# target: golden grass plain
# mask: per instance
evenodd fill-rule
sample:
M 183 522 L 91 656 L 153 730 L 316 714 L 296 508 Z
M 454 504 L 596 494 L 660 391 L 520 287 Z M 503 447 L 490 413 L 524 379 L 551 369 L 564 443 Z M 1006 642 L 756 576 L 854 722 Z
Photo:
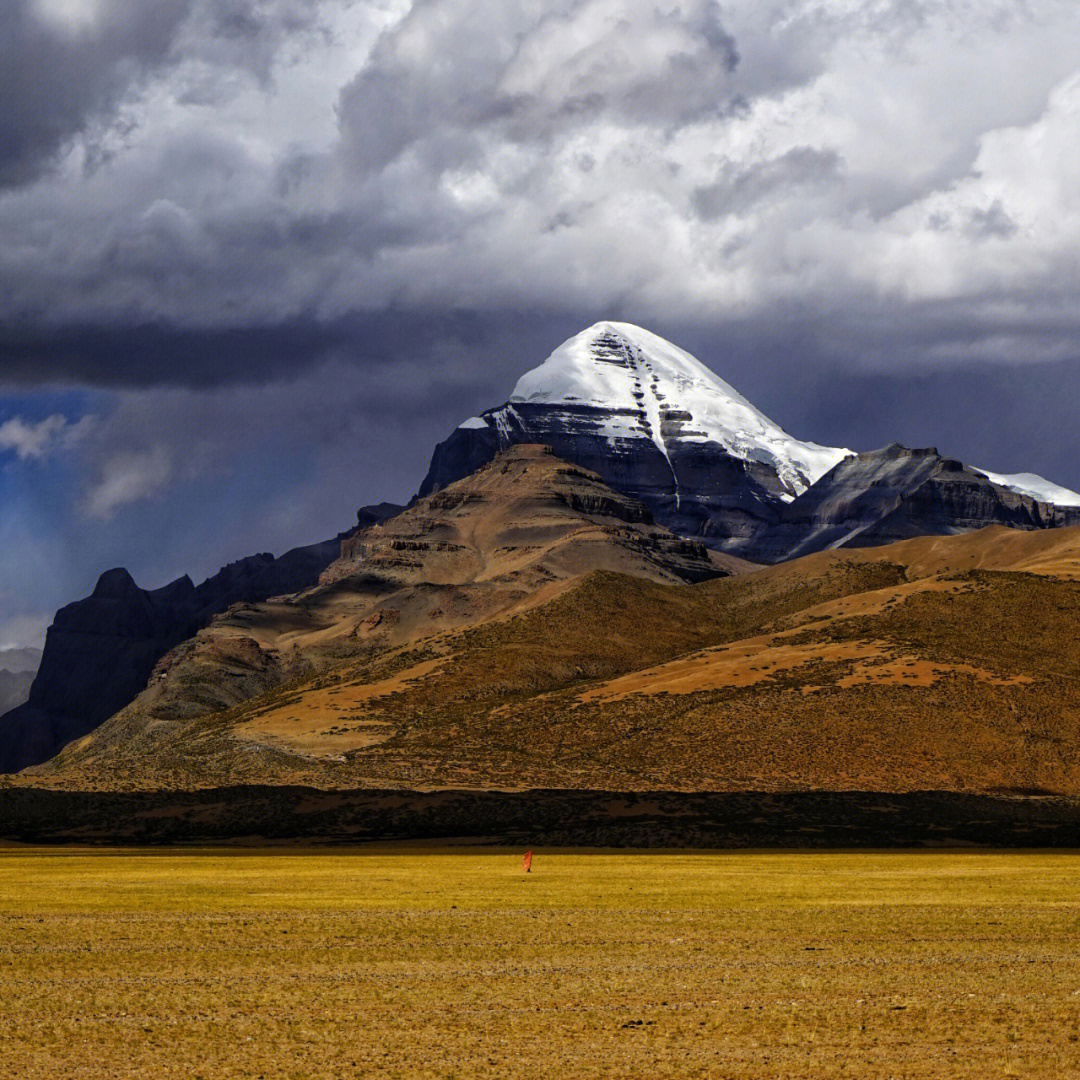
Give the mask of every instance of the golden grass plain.
M 184 1078 L 497 1077 L 1080 1077 L 1080 855 L 1071 853 L 651 853 L 537 852 L 532 875 L 523 875 L 520 852 L 460 849 L 75 851 L 9 848 L 0 851 L 0 1075 L 15 1078 Z

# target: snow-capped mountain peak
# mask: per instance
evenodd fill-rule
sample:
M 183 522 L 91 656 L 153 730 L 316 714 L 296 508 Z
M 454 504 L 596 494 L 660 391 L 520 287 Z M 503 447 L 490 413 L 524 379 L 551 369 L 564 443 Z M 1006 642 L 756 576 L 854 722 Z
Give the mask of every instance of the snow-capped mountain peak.
M 763 463 L 776 471 L 788 498 L 793 498 L 851 452 L 846 450 L 795 440 L 695 357 L 661 337 L 633 324 L 605 321 L 593 325 L 559 346 L 542 364 L 521 376 L 509 401 L 510 409 L 515 403 L 597 408 L 605 411 L 604 432 L 611 440 L 649 437 L 670 462 L 673 444 L 717 443 L 735 457 Z
M 465 420 L 436 449 L 418 496 L 427 496 L 472 473 L 515 444 L 544 444 L 564 461 L 595 472 L 610 488 L 639 500 L 659 524 L 725 552 L 767 562 L 837 543 L 859 543 L 998 524 L 1033 529 L 1080 523 L 1080 496 L 1032 474 L 1001 475 L 973 470 L 930 449 L 911 451 L 897 445 L 859 454 L 794 438 L 693 356 L 650 331 L 624 322 L 599 322 L 571 338 L 520 378 L 508 402 Z M 1002 498 L 1005 487 L 1034 499 Z

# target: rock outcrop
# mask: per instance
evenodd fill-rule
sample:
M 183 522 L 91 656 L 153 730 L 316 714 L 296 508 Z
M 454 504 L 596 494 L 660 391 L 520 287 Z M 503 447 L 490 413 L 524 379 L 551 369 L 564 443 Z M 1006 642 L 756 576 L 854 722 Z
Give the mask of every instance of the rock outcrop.
M 363 529 L 375 524 L 379 524 L 396 516 L 407 508 L 403 505 L 383 501 L 377 504 L 373 504 L 361 507 L 357 513 L 357 528 Z
M 594 471 L 561 460 L 549 445 L 515 444 L 466 477 L 418 499 L 412 507 L 387 522 L 356 533 L 342 543 L 342 558 L 323 574 L 324 584 L 359 572 L 380 575 L 399 584 L 416 583 L 463 584 L 480 580 L 493 581 L 510 572 L 520 585 L 530 576 L 538 586 L 556 576 L 568 576 L 603 568 L 670 581 L 697 581 L 721 575 L 724 571 L 700 541 L 681 537 L 654 523 L 650 509 L 638 499 L 608 487 Z
M 124 568 L 113 569 L 101 575 L 92 595 L 61 608 L 48 631 L 44 653 L 26 703 L 0 717 L 0 772 L 13 772 L 48 759 L 70 741 L 84 735 L 127 704 L 145 687 L 156 662 L 167 652 L 208 624 L 213 617 L 236 602 L 256 602 L 281 593 L 294 593 L 314 585 L 325 568 L 339 556 L 342 536 L 328 541 L 292 550 L 278 558 L 264 552 L 230 564 L 197 587 L 187 575 L 157 590 L 141 590 Z
M 1030 531 L 1080 523 L 1080 508 L 1056 506 L 991 482 L 984 473 L 938 453 L 937 448 L 911 449 L 895 444 L 882 449 L 846 458 L 781 511 L 776 524 L 758 540 L 757 555 L 772 563 L 828 548 L 876 546 L 923 535 L 953 535 L 995 525 Z

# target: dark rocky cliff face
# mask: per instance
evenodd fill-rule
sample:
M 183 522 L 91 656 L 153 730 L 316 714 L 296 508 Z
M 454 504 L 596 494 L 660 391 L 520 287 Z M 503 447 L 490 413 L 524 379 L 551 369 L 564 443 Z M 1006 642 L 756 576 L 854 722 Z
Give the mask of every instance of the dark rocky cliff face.
M 460 427 L 436 447 L 428 473 L 417 494 L 421 499 L 476 471 L 513 445 L 538 444 L 549 446 L 557 457 L 597 473 L 606 485 L 645 504 L 656 522 L 681 535 L 700 538 L 711 546 L 741 554 L 759 533 L 776 521 L 783 505 L 776 473 L 765 465 L 736 458 L 715 442 L 669 440 L 666 456 L 651 438 L 628 438 L 606 433 L 613 411 L 583 404 L 576 406 L 516 403 L 480 415 L 489 422 L 482 427 Z
M 698 538 L 712 548 L 762 562 L 776 562 L 832 547 L 880 545 L 920 535 L 947 535 L 999 524 L 1021 529 L 1040 529 L 1080 524 L 1080 508 L 1055 506 L 997 485 L 977 470 L 939 454 L 936 449 L 910 449 L 897 445 L 845 458 L 795 499 L 785 502 L 777 490 L 775 473 L 736 458 L 712 442 L 670 443 L 666 458 L 651 440 L 608 438 L 604 433 L 605 411 L 582 406 L 572 409 L 516 404 L 483 414 L 487 426 L 459 428 L 437 448 L 420 493 L 425 496 L 458 478 L 457 471 L 478 468 L 507 446 L 531 441 L 551 446 L 557 456 L 597 472 L 609 486 L 646 504 L 656 521 L 680 535 Z
M 880 450 L 856 455 L 842 461 L 784 509 L 770 531 L 757 540 L 757 555 L 769 561 L 791 558 L 832 547 L 880 545 L 921 535 L 950 535 L 996 524 L 1030 530 L 1080 523 L 1080 509 L 1058 507 L 1012 491 L 991 482 L 980 472 L 939 454 L 935 448 L 909 449 L 895 444 Z
M 143 690 L 158 659 L 207 625 L 214 616 L 237 602 L 259 602 L 275 595 L 297 592 L 316 584 L 321 573 L 340 555 L 342 537 L 291 550 L 279 558 L 263 553 L 231 563 L 196 588 L 187 575 L 157 590 L 141 590 L 124 568 L 103 573 L 91 595 L 59 610 L 49 630 L 42 660 L 26 703 L 0 717 L 0 772 L 13 772 L 53 757 L 65 744 L 89 732 L 133 700 Z M 401 508 L 387 504 L 360 510 L 360 522 L 383 520 Z

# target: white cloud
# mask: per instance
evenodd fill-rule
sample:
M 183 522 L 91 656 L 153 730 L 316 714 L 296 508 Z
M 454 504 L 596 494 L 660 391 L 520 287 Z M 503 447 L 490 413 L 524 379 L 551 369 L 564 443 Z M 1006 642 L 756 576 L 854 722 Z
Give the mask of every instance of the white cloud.
M 1048 290 L 1071 279 L 1080 265 L 1080 162 L 1073 140 L 1080 127 L 1080 73 L 1055 88 L 1042 115 L 1031 124 L 988 131 L 980 140 L 978 153 L 969 173 L 945 190 L 938 191 L 903 208 L 895 216 L 879 252 L 883 282 L 919 299 L 983 293 L 1004 296 L 1033 282 L 1044 282 Z
M 34 6 L 37 14 L 45 23 L 68 33 L 76 34 L 93 27 L 100 15 L 102 0 L 35 0 Z
M 92 518 L 108 518 L 120 507 L 148 498 L 162 491 L 168 484 L 173 475 L 172 458 L 166 446 L 158 445 L 148 449 L 114 453 L 103 462 L 99 479 L 91 486 L 86 499 L 86 511 Z
M 20 416 L 12 417 L 0 425 L 0 451 L 13 451 L 19 460 L 23 461 L 43 459 L 58 445 L 60 435 L 68 426 L 66 418 L 59 414 L 54 414 L 35 423 Z

